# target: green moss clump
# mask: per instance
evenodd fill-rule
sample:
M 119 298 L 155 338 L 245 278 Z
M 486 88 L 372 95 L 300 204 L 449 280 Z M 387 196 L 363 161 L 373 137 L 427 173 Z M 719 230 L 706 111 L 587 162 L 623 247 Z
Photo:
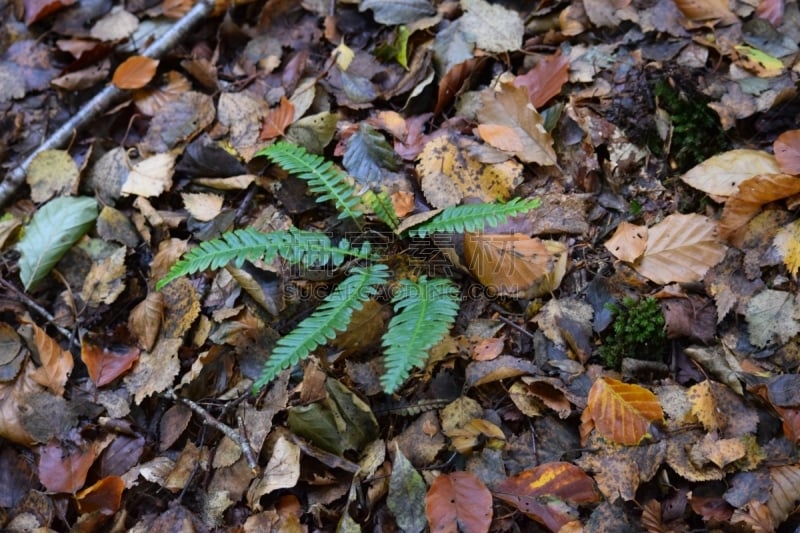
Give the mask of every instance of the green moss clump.
M 620 305 L 607 304 L 608 308 L 614 313 L 614 320 L 611 331 L 600 348 L 599 353 L 604 364 L 608 367 L 618 369 L 624 357 L 639 359 L 661 361 L 665 353 L 666 335 L 664 330 L 665 320 L 660 306 L 657 300 L 651 296 L 639 301 L 629 297 L 625 297 Z
M 684 172 L 710 157 L 730 148 L 730 142 L 722 128 L 719 118 L 715 112 L 708 107 L 708 98 L 696 91 L 688 94 L 678 90 L 665 80 L 655 83 L 653 91 L 659 102 L 659 106 L 669 113 L 673 129 L 669 154 L 679 172 Z

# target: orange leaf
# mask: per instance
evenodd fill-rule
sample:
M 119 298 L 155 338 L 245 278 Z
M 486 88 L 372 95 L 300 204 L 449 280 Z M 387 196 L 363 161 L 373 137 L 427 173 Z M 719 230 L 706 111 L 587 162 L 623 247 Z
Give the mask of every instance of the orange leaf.
M 61 349 L 58 343 L 39 327 L 32 323 L 28 323 L 33 330 L 33 341 L 37 351 L 41 365 L 31 375 L 34 381 L 51 390 L 60 397 L 64 392 L 64 386 L 74 366 L 72 354 L 68 351 Z
M 774 141 L 773 148 L 776 160 L 777 160 L 781 171 L 787 174 L 800 174 L 800 130 L 791 130 L 783 133 Z
M 480 124 L 477 128 L 478 135 L 487 143 L 500 150 L 511 152 L 517 152 L 524 150 L 524 144 L 514 129 L 508 126 L 493 124 Z
M 97 511 L 109 515 L 114 513 L 120 508 L 122 492 L 124 489 L 124 482 L 121 477 L 114 476 L 110 476 L 100 480 L 89 487 L 79 492 L 76 496 L 78 507 L 81 514 L 91 513 Z
M 112 83 L 120 89 L 140 89 L 149 83 L 155 75 L 159 62 L 160 61 L 143 56 L 132 56 L 117 67 L 112 79 Z
M 552 98 L 559 94 L 563 86 L 568 80 L 569 58 L 558 53 L 550 56 L 543 57 L 536 63 L 535 67 L 523 75 L 515 77 L 514 84 L 519 87 L 524 87 L 528 90 L 529 98 L 535 109 L 540 109 Z
M 403 191 L 397 191 L 391 195 L 392 205 L 395 211 L 396 215 L 400 218 L 404 217 L 413 211 L 415 206 L 414 196 L 413 192 Z
M 287 127 L 292 124 L 294 117 L 294 105 L 285 97 L 281 97 L 280 103 L 275 107 L 269 110 L 264 117 L 263 122 L 263 126 L 259 138 L 261 140 L 268 140 L 276 138 L 283 135 Z
M 81 358 L 87 367 L 90 377 L 98 388 L 109 383 L 131 368 L 138 359 L 140 353 L 138 348 L 111 346 L 113 347 L 101 347 L 93 343 L 84 336 L 81 347 Z
M 459 530 L 466 533 L 488 532 L 492 516 L 492 498 L 491 494 L 484 484 L 475 475 L 468 472 L 453 472 L 449 474 L 442 474 L 435 479 L 431 485 L 426 496 L 426 513 L 431 531 L 443 532 L 448 531 L 455 532 Z
M 96 445 L 80 446 L 73 444 L 62 445 L 55 439 L 40 448 L 38 472 L 40 481 L 48 491 L 55 492 L 74 493 L 84 485 L 88 471 L 99 453 Z
M 763 205 L 778 200 L 791 196 L 800 192 L 800 178 L 786 174 L 762 174 L 744 181 L 740 184 L 737 193 L 730 197 L 725 204 L 719 224 L 720 235 L 725 238 L 730 238 L 740 228 L 756 215 Z
M 675 3 L 678 8 L 686 17 L 692 21 L 703 21 L 716 20 L 728 24 L 738 22 L 738 18 L 729 8 L 728 0 L 675 0 Z
M 504 480 L 496 486 L 494 493 L 496 497 L 514 506 L 534 520 L 545 525 L 552 531 L 559 531 L 563 526 L 577 518 L 565 512 L 564 502 L 574 505 L 599 502 L 599 496 L 595 489 L 593 480 L 581 469 L 569 463 L 563 462 L 554 462 L 541 465 Z
M 648 429 L 651 423 L 664 421 L 664 414 L 656 396 L 648 390 L 635 384 L 627 384 L 611 378 L 601 377 L 593 385 L 589 392 L 587 408 L 596 429 L 603 437 L 620 444 L 629 445 L 636 445 L 649 435 Z

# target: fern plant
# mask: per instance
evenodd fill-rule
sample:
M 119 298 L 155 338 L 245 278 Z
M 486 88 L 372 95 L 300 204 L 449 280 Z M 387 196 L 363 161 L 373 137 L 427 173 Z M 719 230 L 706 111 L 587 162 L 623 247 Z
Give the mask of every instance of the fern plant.
M 270 354 L 254 387 L 256 392 L 274 379 L 283 370 L 296 364 L 349 326 L 353 312 L 378 293 L 378 287 L 390 281 L 390 272 L 366 241 L 358 248 L 345 239 L 335 243 L 324 233 L 295 229 L 265 233 L 250 229 L 241 229 L 225 233 L 218 238 L 200 244 L 181 258 L 157 284 L 158 290 L 176 278 L 210 269 L 217 269 L 231 262 L 240 267 L 244 261 L 280 259 L 307 267 L 327 265 L 343 269 L 348 275 L 323 301 L 321 305 L 291 332 L 280 339 Z M 386 370 L 381 380 L 385 393 L 391 394 L 400 388 L 413 369 L 424 367 L 430 349 L 441 341 L 452 325 L 459 310 L 458 289 L 449 279 L 430 279 L 423 276 L 416 280 L 402 279 L 395 286 L 396 292 L 392 302 L 395 313 L 382 340 Z M 320 194 L 317 201 L 332 201 L 343 217 L 358 219 L 369 209 L 391 229 L 398 231 L 399 221 L 387 193 L 368 191 L 359 197 L 343 172 L 324 159 L 288 142 L 277 142 L 258 153 L 309 183 L 310 191 Z M 538 200 L 515 199 L 507 203 L 458 206 L 444 209 L 433 218 L 407 231 L 410 236 L 425 236 L 438 232 L 482 231 L 486 226 L 495 226 L 538 206 Z

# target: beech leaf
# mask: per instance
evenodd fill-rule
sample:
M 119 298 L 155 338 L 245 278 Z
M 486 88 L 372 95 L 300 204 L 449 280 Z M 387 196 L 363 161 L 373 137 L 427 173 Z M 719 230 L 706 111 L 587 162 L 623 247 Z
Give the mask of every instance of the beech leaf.
M 800 178 L 786 174 L 766 174 L 752 177 L 741 183 L 737 192 L 729 198 L 725 205 L 719 225 L 720 235 L 726 238 L 730 237 L 758 213 L 762 206 L 768 203 L 788 197 L 800 192 Z
M 159 61 L 145 56 L 134 56 L 129 58 L 117 67 L 112 78 L 112 82 L 117 88 L 129 90 L 142 88 L 150 82 L 155 75 Z
M 42 206 L 33 216 L 17 246 L 21 256 L 19 260 L 20 278 L 26 290 L 30 290 L 37 282 L 44 278 L 61 258 L 90 228 L 98 215 L 97 203 L 94 199 L 86 197 L 58 197 Z
M 602 377 L 595 382 L 590 390 L 585 414 L 592 422 L 600 435 L 619 444 L 628 445 L 636 445 L 649 435 L 650 423 L 664 423 L 664 414 L 656 396 L 650 391 L 638 385 L 625 383 L 612 378 Z
M 788 174 L 800 174 L 800 130 L 791 130 L 783 133 L 774 141 L 773 150 L 781 172 Z
M 740 183 L 758 174 L 772 174 L 781 172 L 778 162 L 774 156 L 762 151 L 746 149 L 737 149 L 715 155 L 687 171 L 681 178 L 687 184 L 708 194 L 726 197 L 734 194 L 738 189 Z
M 453 472 L 449 474 L 441 474 L 432 483 L 426 497 L 426 513 L 431 531 L 454 531 L 459 530 L 466 533 L 477 533 L 488 532 L 492 517 L 492 495 L 483 483 L 474 474 L 467 472 Z
M 539 59 L 533 69 L 522 75 L 516 77 L 513 82 L 515 86 L 527 88 L 530 101 L 537 110 L 542 108 L 549 100 L 559 94 L 564 84 L 568 81 L 569 69 L 569 57 L 559 54 L 544 56 Z

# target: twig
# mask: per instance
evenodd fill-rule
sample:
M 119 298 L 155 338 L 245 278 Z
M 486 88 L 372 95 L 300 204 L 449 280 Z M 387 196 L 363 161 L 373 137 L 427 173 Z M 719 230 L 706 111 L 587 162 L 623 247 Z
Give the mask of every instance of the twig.
M 6 204 L 14 194 L 19 186 L 23 183 L 29 167 L 32 162 L 41 151 L 60 148 L 70 141 L 78 130 L 82 129 L 101 115 L 109 107 L 123 98 L 129 92 L 110 85 L 102 90 L 81 108 L 74 116 L 55 131 L 41 144 L 18 166 L 8 173 L 0 185 L 0 207 Z M 153 58 L 158 58 L 178 44 L 188 33 L 191 28 L 210 14 L 214 5 L 214 0 L 198 0 L 196 4 L 177 22 L 165 33 L 143 51 L 142 55 Z
M 247 462 L 253 473 L 259 472 L 259 467 L 248 439 L 244 435 L 244 429 L 241 427 L 239 432 L 215 418 L 205 409 L 195 402 L 186 398 L 178 397 L 171 389 L 165 393 L 168 398 L 182 403 L 188 407 L 194 412 L 203 418 L 204 423 L 208 424 L 221 432 L 239 446 Z M 238 423 L 242 424 L 241 418 Z
M 15 293 L 16 297 L 22 299 L 28 307 L 34 310 L 44 318 L 68 340 L 71 342 L 74 338 L 74 334 L 69 330 L 57 324 L 54 316 L 23 292 L 18 290 L 13 284 L 2 278 L 0 278 L 0 285 Z

